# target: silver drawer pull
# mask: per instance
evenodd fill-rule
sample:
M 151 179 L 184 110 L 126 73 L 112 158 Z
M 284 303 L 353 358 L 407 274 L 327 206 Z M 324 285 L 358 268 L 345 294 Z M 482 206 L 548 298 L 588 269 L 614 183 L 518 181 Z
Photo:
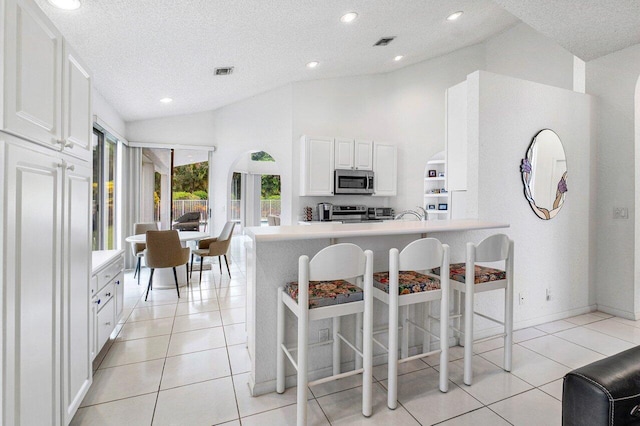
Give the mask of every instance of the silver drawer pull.
M 105 275 L 105 277 L 106 279 L 111 278 L 111 275 Z
M 106 293 L 105 297 L 110 297 L 111 295 L 111 293 Z
M 633 407 L 630 413 L 630 415 L 636 417 L 640 417 L 640 405 L 635 405 L 637 406 Z
M 120 285 L 120 280 L 117 280 L 116 283 L 116 285 Z
M 94 302 L 99 305 L 101 302 L 101 301 L 102 300 L 98 299 Z
M 105 325 L 111 325 L 111 322 L 106 322 Z

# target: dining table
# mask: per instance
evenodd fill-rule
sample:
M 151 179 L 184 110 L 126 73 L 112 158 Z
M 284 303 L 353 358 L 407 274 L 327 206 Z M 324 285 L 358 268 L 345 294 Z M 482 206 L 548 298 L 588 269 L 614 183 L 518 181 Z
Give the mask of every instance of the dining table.
M 175 281 L 171 268 L 159 268 L 154 271 L 153 289 L 171 289 L 175 290 Z M 196 242 L 202 239 L 211 237 L 209 233 L 196 231 L 178 231 L 178 234 L 181 244 L 186 247 L 192 241 Z M 185 265 L 180 265 L 182 266 L 176 267 L 179 287 L 187 286 Z M 135 244 L 146 243 L 146 234 L 137 234 L 126 237 L 125 240 L 128 243 Z

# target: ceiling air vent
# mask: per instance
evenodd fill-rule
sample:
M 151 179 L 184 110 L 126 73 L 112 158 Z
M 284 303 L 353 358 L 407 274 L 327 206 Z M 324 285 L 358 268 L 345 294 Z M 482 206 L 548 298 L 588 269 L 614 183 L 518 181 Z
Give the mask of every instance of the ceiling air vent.
M 215 75 L 218 76 L 223 76 L 232 74 L 234 67 L 221 67 L 219 68 L 215 68 Z
M 374 46 L 386 46 L 390 43 L 396 38 L 394 37 L 386 37 L 382 38 L 375 43 Z

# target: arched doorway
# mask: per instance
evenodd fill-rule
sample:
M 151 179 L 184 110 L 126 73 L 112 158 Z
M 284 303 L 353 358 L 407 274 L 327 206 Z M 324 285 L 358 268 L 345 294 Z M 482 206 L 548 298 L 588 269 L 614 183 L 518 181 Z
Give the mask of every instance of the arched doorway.
M 268 215 L 279 216 L 281 211 L 281 187 L 280 172 L 275 158 L 265 151 L 253 150 L 242 154 L 235 160 L 230 168 L 228 176 L 228 202 L 229 208 L 228 215 L 229 219 L 237 223 L 236 229 L 240 230 L 249 226 L 266 226 Z

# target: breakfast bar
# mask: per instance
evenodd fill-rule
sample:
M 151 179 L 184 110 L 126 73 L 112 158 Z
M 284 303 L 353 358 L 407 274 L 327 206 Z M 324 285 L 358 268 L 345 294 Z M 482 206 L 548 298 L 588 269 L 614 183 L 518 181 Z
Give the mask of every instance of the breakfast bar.
M 304 254 L 311 257 L 324 248 L 332 244 L 347 242 L 357 244 L 363 249 L 371 249 L 374 254 L 374 272 L 388 269 L 388 249 L 395 248 L 401 249 L 417 238 L 434 237 L 452 246 L 452 259 L 457 251 L 462 254 L 465 241 L 475 241 L 496 231 L 476 233 L 472 231 L 491 230 L 510 227 L 507 223 L 477 220 L 442 220 L 438 221 L 396 221 L 349 224 L 334 223 L 270 227 L 249 227 L 244 231 L 250 240 L 246 242 L 247 256 L 247 323 L 248 348 L 251 360 L 250 388 L 254 396 L 274 391 L 276 374 L 276 342 L 277 288 L 297 279 L 298 257 Z M 315 379 L 331 374 L 331 350 L 328 345 L 311 351 L 309 355 L 309 379 Z M 330 334 L 331 320 L 311 322 L 309 328 L 310 343 L 321 341 Z M 387 313 L 385 305 L 375 303 L 374 308 L 374 328 L 386 324 Z M 289 327 L 286 332 L 286 341 L 290 343 L 296 342 L 296 327 Z M 355 322 L 344 319 L 344 330 L 353 330 Z M 287 372 L 287 381 L 295 380 L 293 369 Z M 353 364 L 353 359 L 345 356 L 342 362 Z M 374 351 L 374 365 L 378 354 Z M 378 358 L 378 362 L 384 362 L 384 358 Z M 294 324 L 293 319 L 287 324 Z

